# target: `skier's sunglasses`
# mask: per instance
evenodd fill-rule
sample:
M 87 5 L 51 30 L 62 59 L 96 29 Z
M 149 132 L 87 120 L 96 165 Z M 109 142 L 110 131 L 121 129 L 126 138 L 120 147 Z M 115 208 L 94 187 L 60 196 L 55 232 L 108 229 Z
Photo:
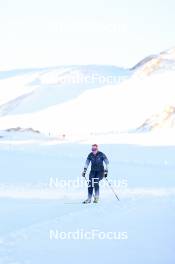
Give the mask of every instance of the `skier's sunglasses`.
M 97 149 L 97 147 L 92 147 L 92 151 L 96 151 Z

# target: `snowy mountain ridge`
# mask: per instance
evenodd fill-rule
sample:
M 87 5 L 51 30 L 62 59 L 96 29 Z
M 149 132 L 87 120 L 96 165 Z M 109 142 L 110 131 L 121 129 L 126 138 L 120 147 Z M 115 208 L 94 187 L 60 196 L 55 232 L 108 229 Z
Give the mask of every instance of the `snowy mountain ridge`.
M 85 66 L 69 66 L 37 71 L 0 80 L 0 129 L 3 130 L 20 127 L 22 129 L 31 128 L 40 132 L 58 137 L 64 135 L 77 138 L 94 134 L 102 133 L 103 134 L 112 131 L 117 134 L 120 133 L 137 132 L 140 127 L 152 116 L 161 114 L 164 110 L 175 106 L 175 49 L 170 49 L 157 55 L 151 56 L 142 61 L 130 70 L 122 69 L 112 66 L 97 66 L 93 65 Z M 167 128 L 174 128 L 174 122 L 171 122 L 171 126 L 167 123 Z M 146 131 L 150 131 L 156 126 L 152 124 Z M 164 127 L 160 123 L 159 128 Z M 138 131 L 145 131 L 144 129 Z

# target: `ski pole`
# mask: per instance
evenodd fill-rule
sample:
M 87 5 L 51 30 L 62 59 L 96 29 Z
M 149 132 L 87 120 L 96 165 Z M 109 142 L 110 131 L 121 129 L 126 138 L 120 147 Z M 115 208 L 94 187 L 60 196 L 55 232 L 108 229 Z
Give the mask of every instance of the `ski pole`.
M 120 201 L 112 186 L 110 182 L 109 182 L 107 178 L 105 178 L 108 184 L 115 196 L 118 200 L 119 201 Z

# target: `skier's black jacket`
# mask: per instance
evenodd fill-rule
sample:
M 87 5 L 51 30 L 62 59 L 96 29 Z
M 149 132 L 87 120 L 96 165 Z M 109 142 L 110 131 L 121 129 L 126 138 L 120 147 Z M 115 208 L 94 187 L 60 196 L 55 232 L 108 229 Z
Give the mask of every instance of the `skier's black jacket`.
M 105 154 L 99 151 L 98 151 L 96 155 L 95 155 L 91 152 L 88 156 L 85 164 L 85 168 L 88 168 L 90 161 L 91 163 L 91 171 L 104 171 L 104 162 L 105 164 L 105 169 L 108 169 L 108 166 L 109 162 Z

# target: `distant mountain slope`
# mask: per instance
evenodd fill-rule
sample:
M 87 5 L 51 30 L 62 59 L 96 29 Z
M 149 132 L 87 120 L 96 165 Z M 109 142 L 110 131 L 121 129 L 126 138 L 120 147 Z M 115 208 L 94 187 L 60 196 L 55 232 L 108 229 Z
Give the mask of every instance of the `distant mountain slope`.
M 131 70 L 136 70 L 136 74 L 139 76 L 148 76 L 157 72 L 175 70 L 175 48 L 173 48 L 166 51 L 160 53 L 156 55 L 153 55 L 149 56 L 134 66 Z
M 6 129 L 20 127 L 21 129 L 30 128 L 48 134 L 59 136 L 61 135 L 79 138 L 83 135 L 102 134 L 137 132 L 150 131 L 155 128 L 170 127 L 174 127 L 170 121 L 173 116 L 172 110 L 175 106 L 175 48 L 161 53 L 154 58 L 150 56 L 150 59 L 143 62 L 132 71 L 124 70 L 109 66 L 84 66 L 68 67 L 51 70 L 30 76 L 25 87 L 27 93 L 7 103 L 0 108 L 2 115 L 7 114 L 0 118 L 0 129 Z M 85 82 L 72 83 L 76 75 L 81 80 L 88 77 L 87 86 Z M 117 81 L 110 84 L 102 81 L 112 76 Z M 91 77 L 95 75 L 95 83 L 90 83 Z M 124 77 L 125 81 L 119 82 L 120 77 Z M 167 106 L 170 106 L 169 110 L 165 110 Z M 71 81 L 69 86 L 67 79 Z
M 166 107 L 166 109 L 160 113 L 154 115 L 147 119 L 138 129 L 138 131 L 142 132 L 146 132 L 161 128 L 175 128 L 175 107 L 173 106 L 168 106 L 170 107 Z
M 22 114 L 29 113 L 41 110 L 51 106 L 59 104 L 68 101 L 79 95 L 86 90 L 101 87 L 111 82 L 114 85 L 118 83 L 120 79 L 130 76 L 130 71 L 112 66 L 103 66 L 90 65 L 86 66 L 69 66 L 47 69 L 22 72 L 24 74 L 18 76 L 0 80 L 0 94 L 2 94 L 0 101 L 0 115 L 2 116 L 10 114 Z

